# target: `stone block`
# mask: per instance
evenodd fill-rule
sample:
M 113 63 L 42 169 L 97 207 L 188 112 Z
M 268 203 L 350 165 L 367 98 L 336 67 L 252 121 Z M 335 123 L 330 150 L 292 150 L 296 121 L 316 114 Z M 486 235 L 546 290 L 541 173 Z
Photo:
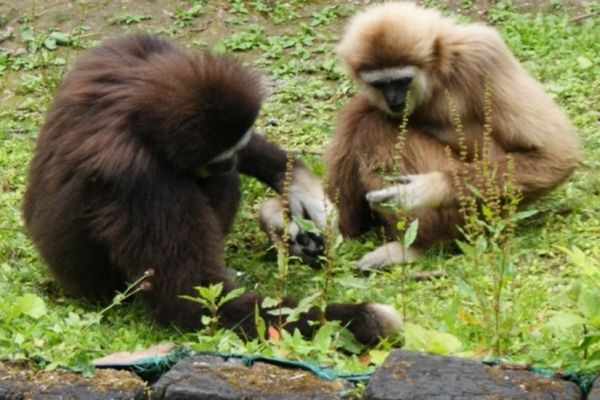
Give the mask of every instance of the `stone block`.
M 232 358 L 227 360 L 220 357 L 203 355 L 185 358 L 178 363 L 166 374 L 155 383 L 152 388 L 152 400 L 235 400 L 240 399 L 267 400 L 304 400 L 308 399 L 329 400 L 344 398 L 344 393 L 353 386 L 344 381 L 331 381 L 322 379 L 307 371 L 296 369 L 288 369 L 266 363 L 256 362 L 250 367 L 246 366 L 241 360 Z
M 580 400 L 582 395 L 577 385 L 571 382 L 539 375 L 525 370 L 507 369 L 500 366 L 490 366 L 474 360 L 412 352 L 401 350 L 394 350 L 370 379 L 364 394 L 364 400 L 415 400 L 419 399 L 436 400 L 558 400 Z
M 98 369 L 95 376 L 88 378 L 76 373 L 63 370 L 40 371 L 29 368 L 25 363 L 9 362 L 0 362 L 0 400 L 139 400 L 147 400 L 147 388 L 145 383 L 134 374 L 130 372 L 111 369 Z

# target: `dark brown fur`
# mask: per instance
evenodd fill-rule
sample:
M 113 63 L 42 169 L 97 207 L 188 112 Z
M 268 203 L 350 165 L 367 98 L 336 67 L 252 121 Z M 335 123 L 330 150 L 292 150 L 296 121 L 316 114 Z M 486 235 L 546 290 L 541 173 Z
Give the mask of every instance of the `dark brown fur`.
M 153 316 L 163 324 L 174 323 L 185 329 L 198 329 L 204 311 L 198 304 L 180 299 L 180 295 L 195 295 L 193 287 L 222 282 L 226 293 L 236 287 L 225 268 L 221 254 L 225 237 L 232 223 L 240 199 L 239 172 L 254 175 L 277 190 L 281 190 L 287 154 L 255 133 L 238 155 L 237 170 L 200 178 L 195 171 L 234 145 L 252 126 L 261 106 L 261 85 L 257 76 L 228 57 L 205 54 L 194 56 L 161 39 L 143 34 L 109 41 L 84 55 L 66 76 L 55 97 L 39 136 L 36 152 L 31 164 L 24 206 L 25 223 L 31 237 L 55 278 L 69 295 L 94 299 L 108 299 L 151 268 L 154 272 L 140 295 Z M 329 305 L 325 317 L 347 323 L 361 341 L 370 342 L 389 332 L 367 304 Z M 258 294 L 248 293 L 227 303 L 220 311 L 220 321 L 226 327 L 237 328 L 250 335 L 256 334 L 253 314 L 262 301 Z M 314 309 L 286 328 L 299 327 L 304 334 L 310 334 L 309 320 L 319 320 L 319 311 Z M 261 315 L 271 324 L 279 319 L 260 308 Z M 286 298 L 283 305 L 294 306 L 295 301 Z M 304 168 L 296 161 L 296 168 Z
M 348 26 L 338 51 L 352 78 L 362 84 L 359 72 L 398 67 L 415 66 L 426 79 L 427 87 L 415 87 L 413 92 L 415 105 L 410 115 L 399 174 L 419 174 L 438 171 L 443 173 L 444 181 L 437 190 L 443 199 L 436 207 L 412 210 L 412 216 L 420 219 L 416 247 L 426 249 L 435 243 L 455 239 L 458 233 L 456 226 L 462 223 L 457 203 L 467 184 L 476 186 L 482 170 L 481 153 L 485 120 L 484 99 L 488 82 L 491 99 L 491 147 L 490 168 L 496 170 L 495 186 L 502 188 L 510 157 L 514 162 L 513 182 L 522 192 L 525 201 L 533 200 L 558 186 L 572 173 L 580 157 L 579 142 L 566 116 L 533 78 L 519 65 L 494 29 L 483 25 L 459 25 L 434 10 L 424 9 L 408 2 L 378 4 L 355 17 Z M 388 227 L 395 226 L 395 218 L 371 210 L 365 198 L 366 193 L 389 185 L 374 168 L 383 164 L 390 172 L 401 118 L 388 114 L 362 93 L 356 95 L 340 113 L 335 135 L 325 154 L 329 180 L 329 196 L 338 199 L 341 232 L 348 236 L 358 235 L 381 221 Z M 467 153 L 466 162 L 459 161 L 461 146 L 452 121 L 451 99 L 464 127 L 464 137 Z

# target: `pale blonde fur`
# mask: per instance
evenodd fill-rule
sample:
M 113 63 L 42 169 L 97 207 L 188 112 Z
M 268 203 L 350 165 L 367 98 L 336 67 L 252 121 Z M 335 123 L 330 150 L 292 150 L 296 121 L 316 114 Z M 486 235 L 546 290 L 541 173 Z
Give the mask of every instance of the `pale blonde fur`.
M 410 111 L 404 154 L 399 166 L 401 173 L 416 175 L 439 171 L 445 178 L 435 175 L 437 183 L 422 191 L 419 201 L 430 208 L 420 209 L 396 198 L 397 203 L 413 211 L 413 217 L 419 218 L 420 228 L 416 245 L 425 249 L 435 242 L 454 239 L 459 234 L 455 226 L 462 223 L 457 204 L 459 195 L 467 184 L 477 186 L 482 167 L 481 155 L 486 112 L 484 102 L 486 91 L 491 97 L 491 159 L 486 161 L 497 171 L 495 185 L 503 187 L 509 162 L 514 162 L 513 182 L 521 189 L 525 201 L 530 201 L 550 191 L 570 176 L 580 159 L 580 142 L 566 116 L 538 82 L 526 72 L 511 53 L 495 29 L 481 24 L 461 24 L 433 9 L 426 9 L 408 1 L 384 3 L 368 7 L 350 20 L 341 41 L 336 49 L 351 78 L 357 81 L 362 92 L 356 95 L 340 114 L 335 135 L 326 152 L 325 158 L 328 170 L 330 197 L 339 199 L 341 231 L 347 235 L 357 235 L 382 220 L 387 227 L 395 224 L 389 217 L 371 209 L 365 196 L 374 190 L 378 201 L 383 189 L 392 197 L 402 191 L 412 191 L 404 183 L 387 187 L 374 167 L 384 165 L 389 171 L 394 159 L 393 149 L 396 142 L 400 118 L 377 100 L 372 88 L 360 80 L 360 73 L 414 66 L 422 77 L 414 80 L 411 88 L 414 104 Z M 456 113 L 459 117 L 465 131 L 463 146 L 451 119 Z M 466 159 L 460 159 L 461 147 L 466 147 Z

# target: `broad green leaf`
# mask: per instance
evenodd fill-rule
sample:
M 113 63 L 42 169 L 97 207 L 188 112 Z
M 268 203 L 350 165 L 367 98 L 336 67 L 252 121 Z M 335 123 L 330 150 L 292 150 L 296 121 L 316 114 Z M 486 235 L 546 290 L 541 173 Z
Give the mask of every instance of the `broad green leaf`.
M 264 297 L 262 302 L 261 304 L 262 308 L 272 308 L 277 306 L 281 303 L 281 299 L 269 297 Z
M 35 319 L 38 319 L 44 315 L 47 311 L 46 305 L 43 299 L 38 296 L 34 294 L 29 293 L 21 296 L 17 299 L 17 306 L 20 312 L 25 315 L 29 316 Z
M 448 333 L 438 332 L 434 332 L 431 337 L 431 340 L 427 344 L 426 351 L 438 354 L 451 354 L 455 353 L 462 348 L 462 344 L 460 340 L 453 335 Z
M 69 42 L 69 35 L 63 32 L 55 31 L 50 34 L 50 38 L 54 40 L 56 44 L 61 45 L 67 45 Z
M 318 292 L 311 295 L 300 300 L 297 306 L 292 310 L 287 314 L 289 314 L 286 320 L 289 322 L 296 322 L 299 318 L 300 314 L 304 313 L 310 310 L 313 306 L 314 301 L 321 295 Z M 278 313 L 274 315 L 279 315 Z
M 49 50 L 55 50 L 57 47 L 55 39 L 54 39 L 50 37 L 46 37 L 43 43 L 45 48 Z
M 562 330 L 570 328 L 577 325 L 581 325 L 585 323 L 585 320 L 580 316 L 575 314 L 563 312 L 557 314 L 549 320 L 548 325 L 549 327 Z
M 429 340 L 429 334 L 425 329 L 418 325 L 410 323 L 405 323 L 403 327 L 404 334 L 405 338 L 405 343 L 404 348 L 408 350 L 423 351 L 425 350 L 427 341 Z
M 418 219 L 416 219 L 412 221 L 407 229 L 404 234 L 403 243 L 404 247 L 407 248 L 413 244 L 416 238 L 418 230 L 419 222 L 418 224 Z
M 386 350 L 378 350 L 374 349 L 369 352 L 369 355 L 372 363 L 376 365 L 379 365 L 383 363 L 390 353 L 390 351 Z
M 326 323 L 320 327 L 317 332 L 314 336 L 313 340 L 319 347 L 322 352 L 326 352 L 330 348 L 332 339 L 333 329 L 334 325 L 330 323 Z
M 577 61 L 581 69 L 587 69 L 593 66 L 593 63 L 587 57 L 581 56 L 577 58 Z
M 211 316 L 207 315 L 202 315 L 201 320 L 202 325 L 205 326 L 209 326 L 213 320 Z
M 512 217 L 512 220 L 517 221 L 523 220 L 531 217 L 539 212 L 538 210 L 532 210 L 534 209 L 530 210 L 526 210 L 515 213 Z
M 338 332 L 338 337 L 337 346 L 347 352 L 353 354 L 359 354 L 363 351 L 364 347 L 348 329 L 344 327 L 340 327 L 337 332 Z
M 578 298 L 577 304 L 579 309 L 588 319 L 592 319 L 600 316 L 600 290 L 593 290 L 589 289 L 581 292 Z
M 341 276 L 343 277 L 339 278 L 337 282 L 342 286 L 345 287 L 353 288 L 357 289 L 366 290 L 370 287 L 367 281 L 364 279 L 359 278 L 351 276 Z
M 25 42 L 33 41 L 34 40 L 34 36 L 33 31 L 31 27 L 26 26 L 21 29 L 21 39 Z
M 258 304 L 255 304 L 255 310 L 254 314 L 255 326 L 257 330 L 259 340 L 263 340 L 266 336 L 266 323 L 264 319 L 260 316 L 260 312 Z
M 281 307 L 276 309 L 268 310 L 267 312 L 268 314 L 277 316 L 290 315 L 291 315 L 293 311 L 294 310 L 288 307 Z M 291 322 L 292 322 L 291 317 L 286 319 L 286 321 Z
M 590 334 L 586 335 L 579 345 L 579 348 L 583 350 L 590 348 L 593 344 L 600 343 L 600 333 L 596 333 L 594 334 Z
M 439 354 L 451 354 L 457 352 L 462 346 L 460 340 L 453 335 L 448 333 L 427 330 L 415 324 L 409 323 L 404 324 L 405 340 L 405 348 L 411 350 L 424 351 Z
M 241 296 L 243 293 L 244 295 L 245 289 L 241 287 L 232 290 L 225 295 L 219 299 L 218 305 L 220 306 L 231 300 Z
M 221 283 L 211 285 L 207 286 L 200 286 L 196 287 L 201 297 L 211 302 L 215 302 L 221 293 L 223 288 L 223 284 Z
M 467 256 L 473 255 L 475 250 L 474 247 L 470 244 L 466 242 L 460 240 L 456 240 L 455 242 L 461 251 Z
M 294 216 L 293 215 L 293 220 L 298 226 L 302 231 L 309 232 L 315 234 L 320 234 L 320 231 L 312 220 L 301 218 Z

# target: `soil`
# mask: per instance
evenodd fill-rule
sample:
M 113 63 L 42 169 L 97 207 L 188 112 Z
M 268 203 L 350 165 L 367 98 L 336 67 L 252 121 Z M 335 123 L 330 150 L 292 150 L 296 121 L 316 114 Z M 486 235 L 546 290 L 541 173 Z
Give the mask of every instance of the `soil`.
M 145 30 L 155 32 L 164 32 L 175 20 L 177 7 L 184 10 L 190 7 L 190 2 L 179 0 L 90 0 L 74 2 L 69 0 L 0 0 L 0 30 L 8 26 L 12 26 L 16 36 L 19 31 L 15 25 L 24 19 L 31 20 L 35 14 L 34 26 L 39 29 L 54 29 L 66 32 L 83 23 L 90 28 L 86 38 L 101 38 L 122 33 L 125 28 L 115 21 L 119 16 L 130 15 L 149 17 L 138 24 L 126 25 L 125 30 Z M 209 45 L 241 27 L 230 24 L 226 25 L 223 17 L 229 8 L 228 2 L 208 0 L 200 16 L 193 23 L 178 34 L 183 36 L 204 33 L 201 38 Z M 498 0 L 451 0 L 446 2 L 448 11 L 465 14 L 480 20 L 484 19 L 488 10 L 498 4 Z M 553 7 L 549 0 L 512 0 L 513 4 L 525 13 Z M 297 11 L 305 16 L 326 5 L 349 4 L 347 0 L 316 0 L 308 2 Z M 588 1 L 580 0 L 560 1 L 560 7 L 570 9 L 574 13 L 582 13 Z M 266 19 L 259 15 L 250 18 L 252 23 L 263 25 L 270 25 Z M 352 2 L 359 8 L 373 2 L 369 0 L 354 0 Z M 467 7 L 467 3 L 473 4 Z

